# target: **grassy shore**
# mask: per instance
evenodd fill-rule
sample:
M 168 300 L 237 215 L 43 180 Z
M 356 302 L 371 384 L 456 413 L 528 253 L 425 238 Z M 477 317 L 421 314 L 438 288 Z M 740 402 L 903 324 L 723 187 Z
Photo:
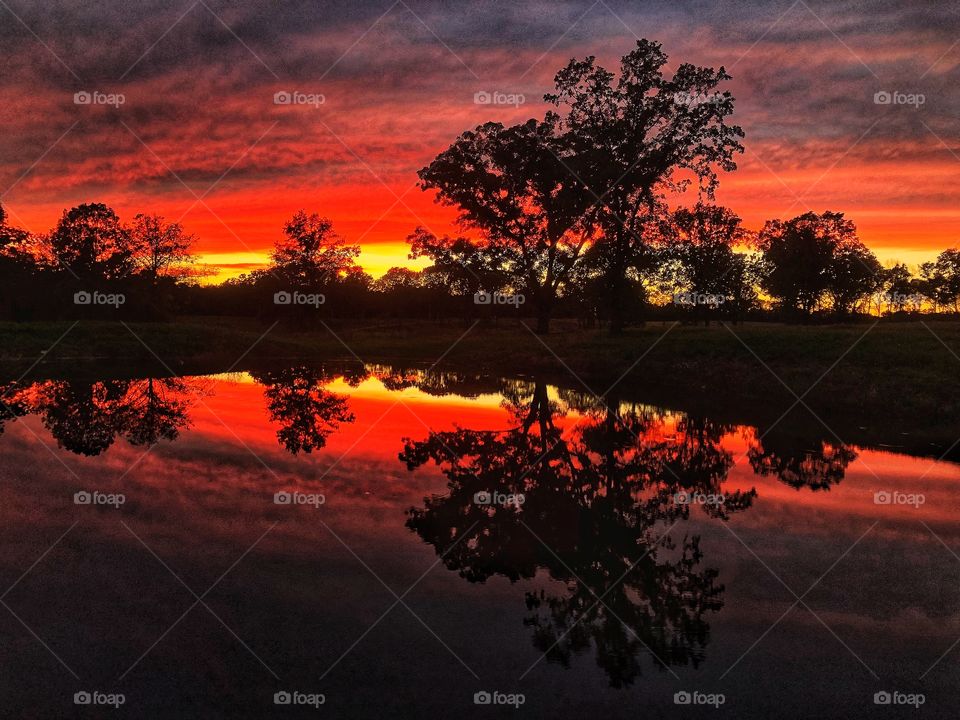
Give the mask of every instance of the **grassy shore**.
M 103 372 L 122 367 L 160 366 L 179 372 L 212 372 L 298 359 L 363 361 L 428 367 L 439 360 L 438 367 L 509 376 L 537 376 L 571 388 L 602 395 L 616 382 L 613 392 L 625 397 L 723 415 L 749 413 L 756 423 L 773 422 L 799 395 L 812 412 L 799 405 L 795 411 L 865 433 L 936 436 L 938 445 L 960 436 L 960 322 L 890 323 L 803 327 L 768 324 L 698 327 L 656 322 L 614 338 L 602 331 L 578 329 L 575 323 L 557 322 L 548 336 L 538 337 L 517 321 L 501 321 L 500 325 L 401 321 L 343 325 L 338 323 L 309 332 L 295 332 L 254 322 L 219 318 L 189 318 L 176 323 L 82 323 L 0 324 L 0 369 L 12 380 L 36 362 L 30 374 L 37 377 L 73 372 Z

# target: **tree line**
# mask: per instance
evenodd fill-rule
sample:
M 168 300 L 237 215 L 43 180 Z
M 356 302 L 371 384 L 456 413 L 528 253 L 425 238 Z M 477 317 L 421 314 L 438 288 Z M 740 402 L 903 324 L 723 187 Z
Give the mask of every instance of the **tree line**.
M 642 40 L 622 59 L 616 75 L 589 58 L 572 61 L 555 75 L 555 90 L 543 96 L 551 108 L 543 117 L 510 126 L 490 121 L 465 132 L 418 173 L 422 189 L 456 211 L 462 234 L 441 237 L 420 226 L 407 237 L 410 258 L 430 261 L 423 270 L 394 267 L 376 281 L 357 263 L 361 248 L 337 234 L 330 219 L 300 210 L 284 227 L 266 267 L 214 285 L 201 282 L 211 272 L 196 261 L 195 237 L 160 216 L 139 214 L 127 225 L 105 203 L 87 203 L 65 211 L 51 232 L 36 235 L 11 226 L 0 207 L 0 318 L 22 320 L 84 316 L 164 319 L 183 314 L 259 316 L 309 326 L 319 318 L 520 316 L 535 318 L 538 332 L 547 332 L 554 317 L 574 317 L 589 325 L 607 323 L 613 332 L 649 318 L 674 317 L 697 321 L 773 318 L 791 321 L 849 318 L 858 314 L 960 312 L 960 249 L 948 249 L 913 273 L 902 262 L 886 269 L 858 237 L 854 223 L 839 212 L 808 212 L 788 220 L 769 220 L 758 232 L 748 231 L 735 211 L 714 203 L 721 172 L 735 171 L 744 131 L 730 122 L 735 98 L 721 86 L 731 77 L 724 71 L 683 63 L 670 75 L 664 72 L 668 57 L 657 42 Z M 688 191 L 697 196 L 693 202 L 681 203 Z

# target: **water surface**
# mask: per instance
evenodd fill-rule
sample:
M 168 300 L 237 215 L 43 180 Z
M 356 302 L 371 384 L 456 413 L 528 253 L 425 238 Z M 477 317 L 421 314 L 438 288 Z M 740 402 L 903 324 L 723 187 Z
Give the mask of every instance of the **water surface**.
M 823 425 L 750 427 L 540 383 L 402 368 L 314 365 L 205 377 L 20 381 L 2 386 L 0 557 L 2 701 L 6 716 L 257 717 L 738 717 L 955 717 L 958 705 L 960 534 L 960 470 L 952 463 L 845 444 Z M 74 704 L 75 692 L 123 694 L 119 710 Z M 275 705 L 279 691 L 324 697 L 321 707 Z M 877 692 L 923 695 L 924 706 L 874 704 Z M 519 703 L 520 707 L 474 703 L 484 691 Z

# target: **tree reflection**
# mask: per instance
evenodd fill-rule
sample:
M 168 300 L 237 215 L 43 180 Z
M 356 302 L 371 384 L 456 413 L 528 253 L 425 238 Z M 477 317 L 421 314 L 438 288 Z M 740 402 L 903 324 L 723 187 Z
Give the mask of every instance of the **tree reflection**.
M 722 608 L 722 591 L 715 568 L 703 567 L 699 537 L 686 535 L 676 541 L 668 532 L 677 521 L 687 517 L 692 506 L 675 502 L 677 492 L 719 494 L 733 459 L 718 443 L 728 428 L 701 419 L 675 418 L 645 407 L 603 406 L 569 394 L 553 401 L 544 383 L 519 385 L 505 395 L 510 421 L 508 429 L 439 431 L 420 441 L 406 440 L 400 458 L 410 470 L 433 462 L 447 478 L 448 493 L 425 498 L 424 506 L 409 510 L 407 525 L 435 548 L 447 567 L 474 583 L 498 574 L 513 580 L 536 578 L 541 568 L 554 583 L 538 577 L 544 588 L 527 593 L 527 623 L 532 629 L 534 645 L 551 660 L 568 666 L 572 656 L 594 645 L 597 661 L 615 686 L 631 683 L 641 672 L 638 656 L 646 647 L 658 666 L 700 663 L 709 635 L 708 614 Z M 707 511 L 722 518 L 750 506 L 755 492 L 728 493 L 724 504 Z M 487 500 L 523 494 L 524 502 L 482 504 Z M 566 589 L 555 592 L 557 581 Z
M 748 459 L 755 473 L 762 476 L 774 476 L 794 489 L 827 490 L 844 478 L 847 467 L 857 457 L 857 453 L 847 445 L 830 443 L 824 440 L 792 435 L 786 432 L 770 432 L 755 440 L 748 451 Z
M 56 380 L 44 381 L 24 386 L 7 386 L 2 392 L 1 420 L 36 413 L 60 447 L 76 454 L 96 456 L 108 449 L 119 436 L 134 445 L 151 445 L 163 440 L 171 441 L 177 438 L 181 428 L 188 424 L 189 397 L 192 391 L 187 381 L 178 378 L 150 379 L 138 380 L 78 381 Z
M 323 366 L 315 367 L 300 365 L 276 371 L 253 372 L 254 379 L 265 386 L 264 392 L 271 421 L 280 423 L 281 427 L 277 432 L 278 442 L 292 454 L 307 453 L 325 447 L 328 436 L 338 430 L 341 424 L 354 422 L 355 416 L 349 409 L 348 396 L 329 391 L 324 387 L 340 376 L 350 387 L 355 387 L 367 377 L 367 371 L 361 366 L 345 370 L 335 371 Z

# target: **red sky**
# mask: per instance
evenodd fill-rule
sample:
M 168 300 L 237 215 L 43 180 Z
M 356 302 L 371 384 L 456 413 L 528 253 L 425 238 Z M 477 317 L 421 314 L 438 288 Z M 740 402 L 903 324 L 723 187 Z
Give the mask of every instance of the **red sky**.
M 543 113 L 553 74 L 571 58 L 593 54 L 611 70 L 640 36 L 661 41 L 674 69 L 679 61 L 727 68 L 747 151 L 735 172 L 723 175 L 718 196 L 756 230 L 767 219 L 829 209 L 846 212 L 882 260 L 922 261 L 960 240 L 960 145 L 957 140 L 960 15 L 931 1 L 926 4 L 744 2 L 699 4 L 603 2 L 479 2 L 457 7 L 435 2 L 331 3 L 143 3 L 136 6 L 110 1 L 87 8 L 53 1 L 40 8 L 12 0 L 0 10 L 3 103 L 0 109 L 0 200 L 14 223 L 40 233 L 50 228 L 65 208 L 83 202 L 106 201 L 127 221 L 137 212 L 160 213 L 198 236 L 197 252 L 229 276 L 262 263 L 285 221 L 299 208 L 329 216 L 342 236 L 363 246 L 362 263 L 376 276 L 392 265 L 408 265 L 404 238 L 420 223 L 439 233 L 453 232 L 452 215 L 416 187 L 416 173 L 461 132 L 489 119 L 511 124 Z M 474 104 L 477 91 L 523 94 L 520 107 Z M 323 105 L 275 105 L 274 94 L 285 90 L 324 96 Z M 124 94 L 119 107 L 74 104 L 79 91 Z M 922 105 L 874 104 L 878 91 L 924 94 Z

